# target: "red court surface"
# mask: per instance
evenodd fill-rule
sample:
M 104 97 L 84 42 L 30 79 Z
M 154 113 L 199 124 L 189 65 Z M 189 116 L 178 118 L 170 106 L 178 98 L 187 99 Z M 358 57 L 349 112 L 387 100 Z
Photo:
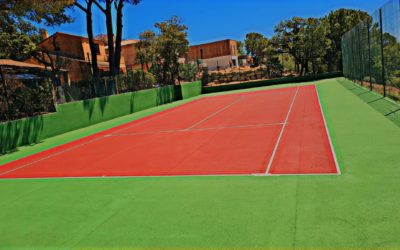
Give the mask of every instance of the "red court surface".
M 87 177 L 129 177 L 152 176 L 191 176 L 226 175 L 287 175 L 340 174 L 327 130 L 316 89 L 314 85 L 309 86 L 295 87 L 203 98 L 189 103 L 70 143 L 0 166 L 0 178 L 46 178 Z

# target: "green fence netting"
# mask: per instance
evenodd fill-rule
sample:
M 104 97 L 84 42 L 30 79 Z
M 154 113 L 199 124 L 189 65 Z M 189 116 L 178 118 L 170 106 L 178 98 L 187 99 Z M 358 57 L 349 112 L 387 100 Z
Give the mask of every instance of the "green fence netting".
M 392 0 L 373 13 L 365 20 L 357 25 L 342 37 L 343 69 L 344 76 L 363 85 L 368 86 L 370 89 L 398 100 L 400 99 L 400 45 L 399 41 L 400 37 L 400 0 Z

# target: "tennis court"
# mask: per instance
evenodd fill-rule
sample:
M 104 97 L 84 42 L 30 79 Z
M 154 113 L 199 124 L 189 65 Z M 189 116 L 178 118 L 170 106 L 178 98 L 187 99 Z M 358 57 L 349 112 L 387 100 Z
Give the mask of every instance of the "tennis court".
M 335 175 L 340 173 L 323 114 L 315 85 L 302 86 L 201 98 L 191 102 L 99 133 L 4 165 L 0 169 L 0 178 L 59 178 L 167 176 L 259 175 L 263 176 L 282 175 Z

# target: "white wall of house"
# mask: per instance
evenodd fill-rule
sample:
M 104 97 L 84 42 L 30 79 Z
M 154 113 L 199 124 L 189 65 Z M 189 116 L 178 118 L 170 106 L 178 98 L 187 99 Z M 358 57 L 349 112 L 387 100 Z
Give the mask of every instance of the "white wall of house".
M 230 63 L 231 62 L 233 67 L 238 66 L 239 61 L 237 56 L 228 55 L 228 56 L 217 57 L 213 58 L 205 59 L 202 60 L 204 65 L 205 64 L 208 68 L 210 70 L 217 70 L 218 66 L 221 69 L 225 69 L 230 67 L 231 66 Z

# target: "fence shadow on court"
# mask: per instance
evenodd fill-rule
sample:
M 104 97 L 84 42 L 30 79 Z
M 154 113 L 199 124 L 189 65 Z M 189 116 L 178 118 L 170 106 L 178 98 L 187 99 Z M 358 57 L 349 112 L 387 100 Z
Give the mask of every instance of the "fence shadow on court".
M 357 96 L 370 106 L 380 113 L 385 116 L 397 125 L 400 126 L 400 104 L 382 96 L 374 91 L 367 90 L 367 89 L 349 80 L 343 78 L 338 80 L 339 83 L 348 90 Z

